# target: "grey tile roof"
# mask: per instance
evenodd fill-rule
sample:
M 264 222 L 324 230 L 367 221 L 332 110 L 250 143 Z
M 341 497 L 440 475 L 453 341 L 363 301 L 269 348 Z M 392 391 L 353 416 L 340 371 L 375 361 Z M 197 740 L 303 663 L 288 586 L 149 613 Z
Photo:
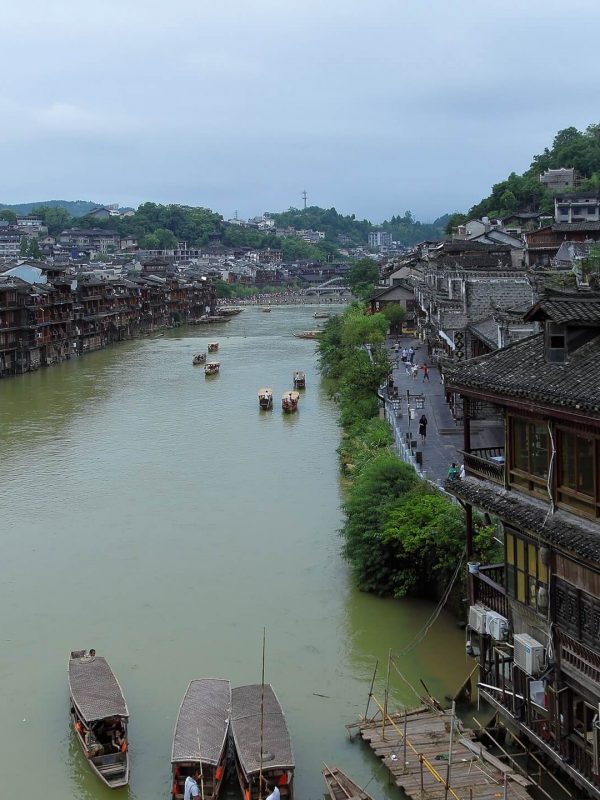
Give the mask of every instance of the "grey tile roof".
M 582 232 L 588 231 L 592 232 L 596 231 L 600 231 L 600 222 L 589 221 L 591 222 L 563 223 L 557 223 L 552 226 L 552 231 L 559 233 Z
M 543 320 L 547 319 L 559 324 L 571 324 L 600 326 L 600 295 L 585 296 L 580 294 L 569 296 L 551 296 L 542 299 L 531 308 L 525 315 L 525 320 Z
M 231 690 L 229 681 L 224 679 L 200 679 L 191 681 L 182 702 L 175 727 L 172 750 L 172 763 L 192 761 L 217 765 L 224 747 L 227 735 L 231 710 Z
M 98 656 L 91 658 L 85 657 L 69 659 L 69 681 L 71 696 L 85 721 L 90 722 L 113 716 L 128 716 L 128 709 L 119 684 L 105 658 Z
M 234 741 L 241 763 L 247 775 L 259 772 L 260 766 L 261 688 L 260 684 L 236 687 L 232 691 L 232 726 Z M 265 684 L 264 692 L 263 770 L 279 768 L 294 769 L 294 759 L 291 742 L 284 714 L 271 685 Z
M 445 490 L 469 504 L 500 517 L 503 521 L 531 534 L 538 536 L 554 548 L 570 553 L 595 564 L 600 560 L 600 530 L 596 523 L 579 519 L 563 510 L 549 515 L 549 505 L 514 491 L 510 491 L 488 481 L 468 477 L 462 480 L 446 481 Z
M 543 332 L 519 341 L 493 353 L 471 359 L 460 365 L 449 365 L 447 369 L 446 385 L 454 390 L 473 389 L 514 398 L 523 398 L 560 407 L 569 407 L 600 414 L 600 335 L 570 354 L 567 363 L 550 363 L 546 361 L 544 336 Z

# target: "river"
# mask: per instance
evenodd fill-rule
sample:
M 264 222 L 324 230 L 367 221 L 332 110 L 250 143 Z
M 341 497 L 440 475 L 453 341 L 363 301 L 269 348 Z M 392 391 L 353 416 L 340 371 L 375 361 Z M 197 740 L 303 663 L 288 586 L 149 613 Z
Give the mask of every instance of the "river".
M 296 798 L 303 800 L 322 798 L 321 761 L 341 766 L 379 798 L 392 792 L 377 759 L 357 741 L 349 742 L 343 727 L 363 713 L 375 660 L 381 664 L 375 691 L 382 696 L 388 647 L 398 651 L 414 637 L 434 608 L 427 602 L 382 600 L 356 591 L 340 554 L 341 499 L 336 450 L 339 440 L 336 408 L 319 384 L 314 342 L 292 338 L 291 331 L 315 327 L 314 307 L 275 307 L 270 315 L 249 307 L 227 325 L 178 329 L 160 337 L 127 342 L 39 372 L 0 382 L 0 484 L 3 490 L 0 574 L 0 769 L 3 797 L 20 797 L 35 791 L 48 800 L 115 798 L 91 773 L 74 743 L 68 720 L 67 661 L 68 650 L 93 647 L 108 658 L 122 685 L 130 711 L 131 785 L 115 796 L 149 800 L 170 797 L 170 747 L 175 717 L 189 679 L 197 677 L 229 677 L 233 685 L 260 682 L 262 630 L 266 628 L 266 679 L 273 684 L 286 713 L 296 755 Z M 462 635 L 452 618 L 443 613 L 423 643 L 401 661 L 403 675 L 416 686 L 421 677 L 438 697 L 455 691 L 468 672 Z M 306 371 L 307 385 L 296 416 L 283 416 L 279 400 L 295 368 Z M 208 379 L 190 361 L 212 339 L 220 340 L 221 375 Z M 393 702 L 414 704 L 416 699 L 409 686 L 392 673 Z M 263 384 L 274 387 L 275 411 L 259 412 L 256 389 Z

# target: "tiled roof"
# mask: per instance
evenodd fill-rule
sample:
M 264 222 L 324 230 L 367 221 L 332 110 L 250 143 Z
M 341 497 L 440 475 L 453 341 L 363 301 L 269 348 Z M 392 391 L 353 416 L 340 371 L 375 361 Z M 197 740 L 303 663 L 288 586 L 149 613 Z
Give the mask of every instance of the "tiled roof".
M 583 559 L 596 563 L 600 560 L 600 527 L 591 521 L 580 520 L 573 515 L 560 510 L 550 515 L 548 504 L 542 502 L 484 480 L 468 477 L 461 480 L 446 481 L 445 487 L 447 491 L 467 503 L 498 516 L 505 522 L 513 525 L 526 532 L 539 536 L 556 548 L 574 554 Z
M 588 231 L 592 232 L 596 231 L 600 231 L 600 222 L 589 221 L 591 222 L 561 223 L 557 223 L 552 226 L 552 231 L 559 233 L 582 232 Z
M 560 296 L 543 298 L 530 309 L 525 316 L 526 321 L 533 320 L 541 321 L 548 319 L 557 324 L 600 325 L 600 295 L 596 295 L 588 297 L 575 296 L 571 297 Z
M 471 359 L 461 365 L 451 365 L 446 370 L 446 385 L 457 391 L 470 388 L 514 398 L 523 398 L 560 407 L 570 407 L 596 413 L 600 413 L 600 335 L 596 337 L 570 354 L 567 363 L 550 363 L 546 360 L 544 334 L 540 333 L 519 341 L 493 353 Z

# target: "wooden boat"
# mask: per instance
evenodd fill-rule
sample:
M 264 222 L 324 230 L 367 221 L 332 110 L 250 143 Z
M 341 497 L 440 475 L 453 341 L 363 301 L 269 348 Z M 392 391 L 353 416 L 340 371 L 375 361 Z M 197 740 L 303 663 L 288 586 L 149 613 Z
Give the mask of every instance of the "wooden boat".
M 193 365 L 198 365 L 203 364 L 206 362 L 207 354 L 205 353 L 198 353 L 193 356 Z
M 172 768 L 172 800 L 179 800 L 183 799 L 186 777 L 200 767 L 202 774 L 202 797 L 206 800 L 217 800 L 225 774 L 230 713 L 231 709 L 231 690 L 229 681 L 222 679 L 198 679 L 190 682 L 181 704 L 174 731 L 171 760 Z
M 260 683 L 232 689 L 232 710 L 231 719 L 235 756 L 235 765 L 244 800 L 256 800 L 267 795 L 271 786 L 278 785 L 282 800 L 292 800 L 293 796 L 294 759 L 291 742 L 284 714 L 275 693 L 269 684 L 264 684 L 264 699 L 262 701 L 263 687 Z M 263 791 L 259 792 L 259 778 L 261 770 L 264 782 Z M 261 764 L 261 729 L 263 742 Z
M 324 312 L 315 312 L 314 317 L 316 319 L 328 319 L 332 316 L 330 313 Z
M 322 335 L 322 331 L 318 330 L 306 330 L 308 331 L 297 332 L 293 333 L 296 338 L 307 339 L 318 339 Z
M 241 313 L 243 309 L 242 308 L 225 306 L 218 309 L 218 315 L 226 317 L 233 316 L 237 315 Z
M 208 344 L 208 352 L 217 352 L 219 349 L 219 343 L 217 342 L 212 342 Z
M 70 714 L 75 734 L 85 756 L 96 775 L 111 789 L 127 785 L 129 780 L 129 758 L 127 737 L 128 709 L 119 684 L 105 658 L 87 653 L 83 650 L 70 652 L 69 664 Z
M 258 393 L 259 405 L 262 410 L 271 410 L 273 407 L 273 396 L 271 388 L 259 388 Z
M 301 371 L 295 371 L 293 374 L 293 383 L 295 389 L 304 389 L 306 385 L 305 373 Z
M 299 395 L 298 391 L 288 391 L 283 395 L 282 400 L 282 408 L 285 413 L 294 413 L 297 409 L 299 399 Z
M 204 367 L 205 375 L 215 375 L 219 373 L 220 369 L 220 362 L 207 362 Z
M 342 771 L 335 767 L 326 767 L 322 771 L 323 776 L 328 792 L 332 800 L 372 800 L 372 797 L 363 790 Z
M 271 313 L 271 308 L 267 307 L 264 307 L 260 310 L 264 313 Z

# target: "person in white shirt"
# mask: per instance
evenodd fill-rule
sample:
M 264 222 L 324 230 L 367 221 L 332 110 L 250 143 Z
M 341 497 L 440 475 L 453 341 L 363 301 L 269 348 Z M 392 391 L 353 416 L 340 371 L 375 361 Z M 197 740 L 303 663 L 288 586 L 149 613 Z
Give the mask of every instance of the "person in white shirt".
M 280 791 L 277 785 L 275 785 L 272 790 L 270 794 L 267 796 L 266 800 L 280 800 Z
M 186 777 L 184 792 L 184 800 L 191 800 L 200 796 L 198 781 L 201 777 L 201 773 L 200 769 L 195 769 L 191 776 Z

